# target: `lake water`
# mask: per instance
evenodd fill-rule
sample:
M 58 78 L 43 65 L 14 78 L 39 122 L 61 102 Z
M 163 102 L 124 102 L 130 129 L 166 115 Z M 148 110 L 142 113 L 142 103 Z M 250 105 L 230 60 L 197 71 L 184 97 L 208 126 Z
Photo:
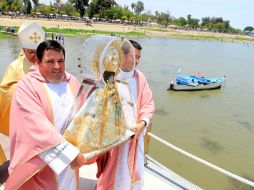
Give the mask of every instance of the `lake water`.
M 254 103 L 253 99 L 254 95 L 254 46 L 249 44 L 224 43 L 213 41 L 202 41 L 158 38 L 140 38 L 136 40 L 143 45 L 141 63 L 138 68 L 145 73 L 153 93 L 157 109 L 153 122 L 153 133 L 173 144 L 197 156 L 245 178 L 254 181 L 254 145 Z M 196 184 L 205 189 L 211 190 L 252 189 L 223 175 L 222 175 L 163 146 L 152 140 L 150 146 L 149 154 L 164 165 Z M 179 92 L 167 91 L 168 81 L 175 78 L 175 72 L 180 68 L 182 69 L 181 74 L 191 74 L 199 72 L 208 77 L 219 77 L 226 76 L 226 83 L 225 88 L 219 90 L 192 92 Z M 0 70 L 1 78 L 9 62 L 15 59 L 20 49 L 19 41 L 14 37 L 14 39 L 0 40 L 0 55 L 1 59 Z M 77 53 L 85 38 L 70 38 L 66 37 L 65 40 L 67 70 L 74 74 L 77 67 L 75 60 L 77 60 Z

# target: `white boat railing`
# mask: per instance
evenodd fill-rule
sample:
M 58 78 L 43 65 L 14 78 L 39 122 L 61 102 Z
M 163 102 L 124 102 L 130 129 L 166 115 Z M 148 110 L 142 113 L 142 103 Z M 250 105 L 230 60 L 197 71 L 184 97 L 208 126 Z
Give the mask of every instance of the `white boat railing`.
M 194 160 L 217 171 L 236 180 L 237 180 L 252 187 L 254 187 L 254 182 L 237 175 L 222 168 L 211 163 L 196 156 L 172 144 L 151 133 L 152 132 L 147 132 L 147 136 L 148 135 L 159 142 L 172 149 Z M 163 167 L 165 167 L 164 165 Z

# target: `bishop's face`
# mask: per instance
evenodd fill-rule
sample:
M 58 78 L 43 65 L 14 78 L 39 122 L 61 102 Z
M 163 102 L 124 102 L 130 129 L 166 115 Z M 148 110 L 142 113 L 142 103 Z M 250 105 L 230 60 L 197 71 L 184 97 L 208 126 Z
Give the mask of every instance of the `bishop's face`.
M 23 48 L 23 50 L 28 61 L 34 64 L 36 62 L 37 58 L 36 49 L 31 49 Z
M 62 51 L 60 51 L 49 49 L 50 50 L 45 50 L 41 62 L 39 60 L 38 65 L 40 73 L 48 80 L 48 81 L 56 83 L 63 81 L 65 74 L 65 59 L 64 55 Z

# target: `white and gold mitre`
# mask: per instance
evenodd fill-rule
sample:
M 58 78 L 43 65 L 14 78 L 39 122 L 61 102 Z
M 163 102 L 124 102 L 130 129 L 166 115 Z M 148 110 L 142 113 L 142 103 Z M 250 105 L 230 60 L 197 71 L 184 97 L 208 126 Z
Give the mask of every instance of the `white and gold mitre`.
M 38 45 L 45 40 L 45 33 L 41 26 L 36 23 L 37 22 L 25 21 L 20 27 L 18 31 L 18 35 L 21 43 L 22 48 L 33 49 L 37 49 Z

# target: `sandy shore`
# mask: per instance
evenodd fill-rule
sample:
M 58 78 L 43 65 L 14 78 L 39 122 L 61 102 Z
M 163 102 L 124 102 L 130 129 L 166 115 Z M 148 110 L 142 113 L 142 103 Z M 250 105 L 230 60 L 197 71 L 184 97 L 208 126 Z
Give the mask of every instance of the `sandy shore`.
M 56 20 L 43 19 L 25 18 L 26 19 L 18 18 L 13 19 L 9 17 L 4 17 L 0 16 L 0 25 L 7 26 L 19 26 L 26 20 L 33 20 L 37 22 L 42 26 L 48 28 L 72 29 L 95 30 L 103 31 L 118 32 L 141 32 L 148 36 L 155 37 L 184 37 L 196 39 L 197 38 L 201 39 L 204 38 L 211 39 L 215 39 L 223 41 L 230 41 L 235 42 L 239 41 L 241 42 L 244 37 L 244 42 L 249 42 L 254 43 L 253 38 L 245 35 L 238 35 L 218 33 L 211 32 L 191 31 L 180 30 L 168 29 L 167 30 L 156 27 L 141 27 L 118 24 L 98 23 L 92 23 L 92 26 L 88 26 L 83 22 L 70 21 Z
M 6 17 L 0 17 L 0 25 L 9 26 L 18 26 L 18 27 L 26 20 L 30 20 L 35 21 L 42 26 L 47 28 L 51 28 L 70 29 L 75 29 L 94 30 L 108 31 L 117 32 L 129 32 L 134 31 L 137 29 L 135 27 L 131 26 L 126 26 L 118 24 L 104 24 L 92 23 L 92 26 L 89 26 L 84 23 L 85 22 L 67 21 L 62 20 L 36 19 L 31 18 L 27 19 L 28 18 L 24 19 L 18 18 L 13 19 Z

